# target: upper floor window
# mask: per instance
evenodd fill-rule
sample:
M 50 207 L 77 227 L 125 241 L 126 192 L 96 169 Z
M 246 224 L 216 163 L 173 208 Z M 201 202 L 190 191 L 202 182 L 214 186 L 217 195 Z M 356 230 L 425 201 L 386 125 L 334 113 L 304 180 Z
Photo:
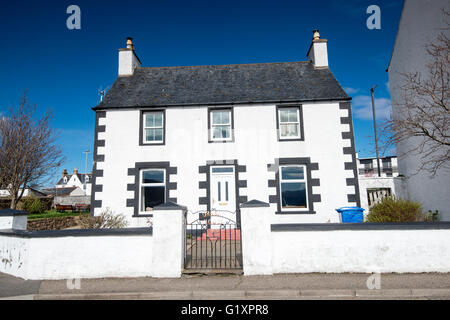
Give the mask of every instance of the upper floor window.
M 210 110 L 209 117 L 210 117 L 209 121 L 210 125 L 210 141 L 215 142 L 224 142 L 233 140 L 233 124 L 232 117 L 233 117 L 231 109 L 222 109 L 218 110 Z
M 164 143 L 164 111 L 156 111 L 154 112 L 147 112 L 143 113 L 143 144 L 160 144 Z
M 278 121 L 277 125 L 278 129 L 278 135 L 279 140 L 303 140 L 302 131 L 302 121 L 301 107 L 278 107 L 277 110 L 277 117 Z

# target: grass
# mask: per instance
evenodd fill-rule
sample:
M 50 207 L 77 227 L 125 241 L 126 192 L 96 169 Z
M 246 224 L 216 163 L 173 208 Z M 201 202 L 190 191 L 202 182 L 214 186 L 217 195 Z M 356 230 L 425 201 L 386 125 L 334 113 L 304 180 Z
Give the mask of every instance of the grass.
M 89 212 L 58 212 L 55 210 L 50 210 L 52 211 L 47 211 L 43 213 L 36 214 L 32 214 L 28 215 L 28 219 L 31 220 L 49 218 L 56 218 L 72 216 L 78 216 L 82 215 L 89 214 Z

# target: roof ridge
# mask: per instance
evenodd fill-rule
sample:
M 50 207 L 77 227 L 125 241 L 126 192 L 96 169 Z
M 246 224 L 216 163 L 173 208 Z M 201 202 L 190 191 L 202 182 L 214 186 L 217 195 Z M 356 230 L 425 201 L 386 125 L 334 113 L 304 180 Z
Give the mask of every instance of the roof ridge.
M 167 69 L 172 68 L 170 69 L 181 68 L 191 68 L 212 67 L 222 67 L 241 66 L 245 66 L 250 65 L 248 66 L 257 65 L 266 65 L 296 63 L 303 63 L 308 64 L 313 62 L 309 61 L 288 61 L 286 62 L 273 62 L 263 63 L 265 62 L 257 63 L 253 63 L 233 64 L 229 64 L 207 65 L 197 65 L 175 66 L 170 66 L 148 67 L 137 67 L 136 69 L 140 70 L 147 69 Z

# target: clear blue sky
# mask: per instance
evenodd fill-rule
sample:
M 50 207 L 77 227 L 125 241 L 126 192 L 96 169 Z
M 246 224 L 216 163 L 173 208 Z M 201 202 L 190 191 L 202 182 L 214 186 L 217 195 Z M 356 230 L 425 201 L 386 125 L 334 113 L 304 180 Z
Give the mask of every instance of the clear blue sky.
M 125 37 L 132 36 L 140 59 L 144 67 L 159 66 L 225 64 L 296 61 L 307 60 L 306 55 L 311 41 L 313 29 L 319 29 L 322 37 L 327 39 L 330 69 L 352 98 L 356 145 L 360 157 L 374 156 L 373 131 L 370 104 L 370 88 L 376 84 L 377 109 L 380 118 L 389 113 L 390 101 L 386 70 L 391 54 L 404 0 L 377 1 L 373 0 L 259 1 L 161 1 L 101 1 L 2 1 L 0 13 L 0 38 L 2 43 L 0 53 L 0 112 L 5 112 L 10 106 L 19 102 L 24 90 L 28 90 L 28 97 L 41 114 L 47 107 L 54 110 L 53 126 L 61 131 L 59 140 L 67 160 L 63 167 L 71 172 L 75 166 L 83 173 L 85 164 L 82 151 L 88 149 L 92 152 L 94 137 L 94 112 L 90 109 L 99 102 L 98 88 L 112 85 L 117 75 L 117 49 L 125 46 Z M 75 4 L 81 8 L 81 30 L 70 30 L 66 28 L 67 6 Z M 367 6 L 377 4 L 381 9 L 381 30 L 370 30 L 366 28 Z M 88 171 L 93 163 L 91 152 L 88 163 Z

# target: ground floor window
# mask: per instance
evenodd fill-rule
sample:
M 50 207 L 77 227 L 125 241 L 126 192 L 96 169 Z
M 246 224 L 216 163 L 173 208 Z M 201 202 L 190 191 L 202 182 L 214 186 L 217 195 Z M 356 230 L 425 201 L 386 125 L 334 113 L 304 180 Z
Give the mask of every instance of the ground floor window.
M 155 207 L 166 202 L 166 182 L 166 176 L 165 178 L 166 173 L 164 169 L 144 169 L 140 171 L 140 212 L 146 212 L 151 211 Z
M 306 173 L 306 165 L 288 165 L 280 167 L 280 202 L 282 211 L 289 211 L 308 210 L 307 178 Z

